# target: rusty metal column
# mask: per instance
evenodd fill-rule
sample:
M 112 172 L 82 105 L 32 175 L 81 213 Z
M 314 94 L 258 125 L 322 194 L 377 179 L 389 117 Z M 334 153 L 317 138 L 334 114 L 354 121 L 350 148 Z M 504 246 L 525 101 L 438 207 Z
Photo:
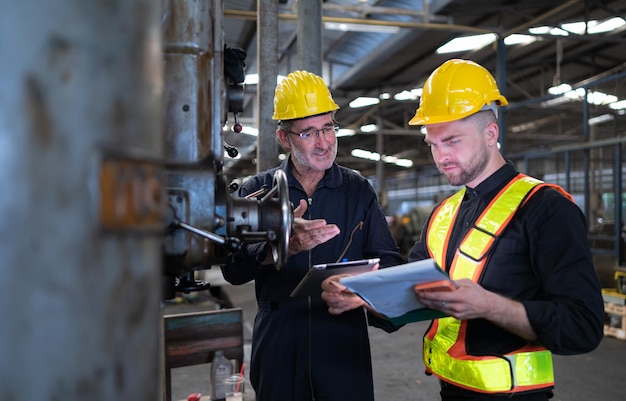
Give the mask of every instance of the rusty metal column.
M 321 76 L 322 72 L 322 0 L 312 0 L 310 1 L 298 1 L 297 40 L 297 51 L 298 69 L 303 69 Z
M 0 16 L 0 178 L 3 193 L 0 197 L 0 256 L 2 276 L 0 287 L 0 319 L 3 325 L 0 340 L 0 400 L 129 401 L 158 401 L 160 391 L 159 360 L 161 225 L 158 213 L 138 215 L 158 202 L 151 196 L 160 191 L 155 166 L 162 153 L 161 130 L 162 63 L 159 1 L 147 0 L 87 2 L 79 0 L 4 2 Z M 104 216 L 105 203 L 111 201 L 117 212 Z
M 275 134 L 276 130 L 276 123 L 271 117 L 273 113 L 273 102 L 278 72 L 278 4 L 276 0 L 270 1 L 257 1 L 258 16 L 257 27 L 257 38 L 258 58 L 257 62 L 259 75 L 259 80 L 257 88 L 258 125 L 259 129 L 257 140 L 257 172 L 264 171 L 277 165 L 277 147 Z
M 221 131 L 223 123 L 225 101 L 223 66 L 223 8 L 221 0 L 168 0 L 166 6 L 162 24 L 164 55 L 164 156 L 168 163 L 178 164 L 178 168 L 172 168 L 167 172 L 168 196 L 178 217 L 187 223 L 210 231 L 214 230 L 218 220 L 214 210 L 222 192 L 216 189 L 219 182 L 211 167 L 222 165 L 224 150 Z M 164 269 L 170 279 L 174 280 L 175 275 L 206 264 L 207 259 L 214 258 L 218 251 L 214 243 L 201 236 L 184 234 L 179 237 L 178 257 L 167 258 Z

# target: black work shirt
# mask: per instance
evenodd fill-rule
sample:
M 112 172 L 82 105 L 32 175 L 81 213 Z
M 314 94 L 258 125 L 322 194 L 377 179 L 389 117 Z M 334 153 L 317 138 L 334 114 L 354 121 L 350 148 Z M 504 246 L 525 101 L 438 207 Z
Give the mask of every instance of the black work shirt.
M 537 342 L 556 354 L 577 354 L 591 351 L 598 345 L 603 335 L 604 313 L 600 284 L 596 273 L 587 239 L 587 227 L 585 218 L 579 207 L 552 188 L 542 188 L 527 201 L 514 216 L 499 237 L 490 251 L 486 265 L 478 282 L 486 289 L 518 301 L 524 305 L 531 325 L 537 336 Z M 450 238 L 445 269 L 449 271 L 452 260 L 460 243 L 482 212 L 503 187 L 518 174 L 517 170 L 508 163 L 475 188 L 466 188 L 466 194 L 461 204 Z M 506 353 L 525 345 L 527 341 L 483 319 L 475 319 L 468 322 L 466 342 L 467 353 L 473 355 L 498 355 Z M 426 246 L 426 231 L 431 215 L 424 226 L 420 241 L 412 249 L 409 260 L 425 259 L 429 257 Z

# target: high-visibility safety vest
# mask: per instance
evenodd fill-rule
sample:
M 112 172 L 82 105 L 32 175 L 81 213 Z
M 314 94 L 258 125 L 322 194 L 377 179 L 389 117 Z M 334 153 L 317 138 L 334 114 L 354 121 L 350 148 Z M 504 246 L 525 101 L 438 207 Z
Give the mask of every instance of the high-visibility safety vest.
M 443 380 L 459 387 L 482 393 L 513 393 L 551 387 L 554 385 L 554 378 L 551 352 L 543 347 L 529 344 L 506 355 L 479 356 L 467 355 L 465 341 L 467 322 L 450 317 L 435 319 L 424 338 L 423 358 L 427 373 L 431 373 Z M 573 202 L 572 196 L 556 185 L 548 184 L 520 173 L 500 191 L 482 213 L 461 243 L 454 256 L 449 273 L 452 279 L 468 278 L 477 283 L 487 262 L 489 251 L 510 220 L 523 203 L 541 187 L 548 186 L 556 189 Z M 433 213 L 427 230 L 427 240 L 428 250 L 439 266 L 445 266 L 447 248 L 453 226 L 465 192 L 465 187 L 443 202 Z

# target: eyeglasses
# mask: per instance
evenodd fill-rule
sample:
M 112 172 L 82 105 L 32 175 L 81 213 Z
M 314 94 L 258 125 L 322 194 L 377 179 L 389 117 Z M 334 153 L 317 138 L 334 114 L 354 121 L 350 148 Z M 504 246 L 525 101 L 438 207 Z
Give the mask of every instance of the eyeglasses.
M 315 129 L 309 129 L 299 132 L 285 131 L 288 133 L 300 136 L 300 138 L 306 140 L 314 136 L 319 137 L 320 133 L 325 136 L 333 132 L 336 134 L 338 133 L 340 127 L 337 125 L 332 126 L 326 126 L 319 130 Z

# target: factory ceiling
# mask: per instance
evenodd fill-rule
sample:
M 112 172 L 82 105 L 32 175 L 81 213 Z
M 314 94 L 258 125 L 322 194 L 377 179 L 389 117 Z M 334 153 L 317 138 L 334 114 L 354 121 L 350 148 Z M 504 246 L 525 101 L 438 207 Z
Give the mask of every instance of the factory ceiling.
M 385 175 L 401 175 L 410 171 L 432 170 L 432 160 L 418 128 L 407 124 L 418 105 L 420 92 L 410 91 L 420 88 L 430 73 L 445 60 L 452 58 L 472 59 L 493 72 L 510 104 L 504 115 L 503 153 L 508 156 L 581 145 L 590 141 L 621 137 L 624 130 L 624 108 L 616 107 L 614 103 L 626 99 L 625 71 L 626 63 L 626 26 L 616 26 L 605 32 L 594 33 L 594 27 L 603 22 L 618 20 L 626 15 L 626 0 L 428 0 L 327 0 L 322 3 L 322 40 L 323 74 L 340 108 L 336 116 L 343 127 L 355 129 L 356 135 L 339 138 L 338 162 L 367 176 L 376 175 L 377 162 L 353 156 L 353 148 L 387 156 L 386 160 L 410 160 L 413 164 L 410 168 L 383 162 Z M 257 45 L 257 20 L 249 16 L 257 13 L 257 0 L 226 0 L 224 4 L 224 43 L 247 51 L 247 74 L 256 73 Z M 279 74 L 285 75 L 296 68 L 297 4 L 295 0 L 279 0 Z M 226 140 L 240 149 L 241 159 L 226 162 L 228 176 L 233 177 L 249 175 L 255 173 L 256 137 L 228 132 Z M 454 38 L 490 34 L 492 42 L 478 49 L 439 54 L 436 50 Z M 255 85 L 245 85 L 246 110 L 242 114 L 242 120 L 254 126 Z M 358 97 L 370 97 L 378 100 L 378 104 L 352 109 L 349 104 Z M 574 90 L 556 99 L 550 89 L 566 83 Z M 332 21 L 358 22 L 343 32 L 330 25 Z M 517 35 L 532 39 L 530 43 L 505 45 Z M 374 123 L 379 129 L 373 133 L 363 132 L 361 127 Z M 603 123 L 585 126 L 584 121 L 595 118 L 605 119 Z M 400 93 L 410 96 L 408 100 L 398 100 L 394 96 Z M 582 102 L 586 89 L 589 102 Z M 599 101 L 599 97 L 609 95 L 609 100 Z M 382 26 L 395 32 L 381 32 Z M 580 29 L 580 22 L 589 22 Z

